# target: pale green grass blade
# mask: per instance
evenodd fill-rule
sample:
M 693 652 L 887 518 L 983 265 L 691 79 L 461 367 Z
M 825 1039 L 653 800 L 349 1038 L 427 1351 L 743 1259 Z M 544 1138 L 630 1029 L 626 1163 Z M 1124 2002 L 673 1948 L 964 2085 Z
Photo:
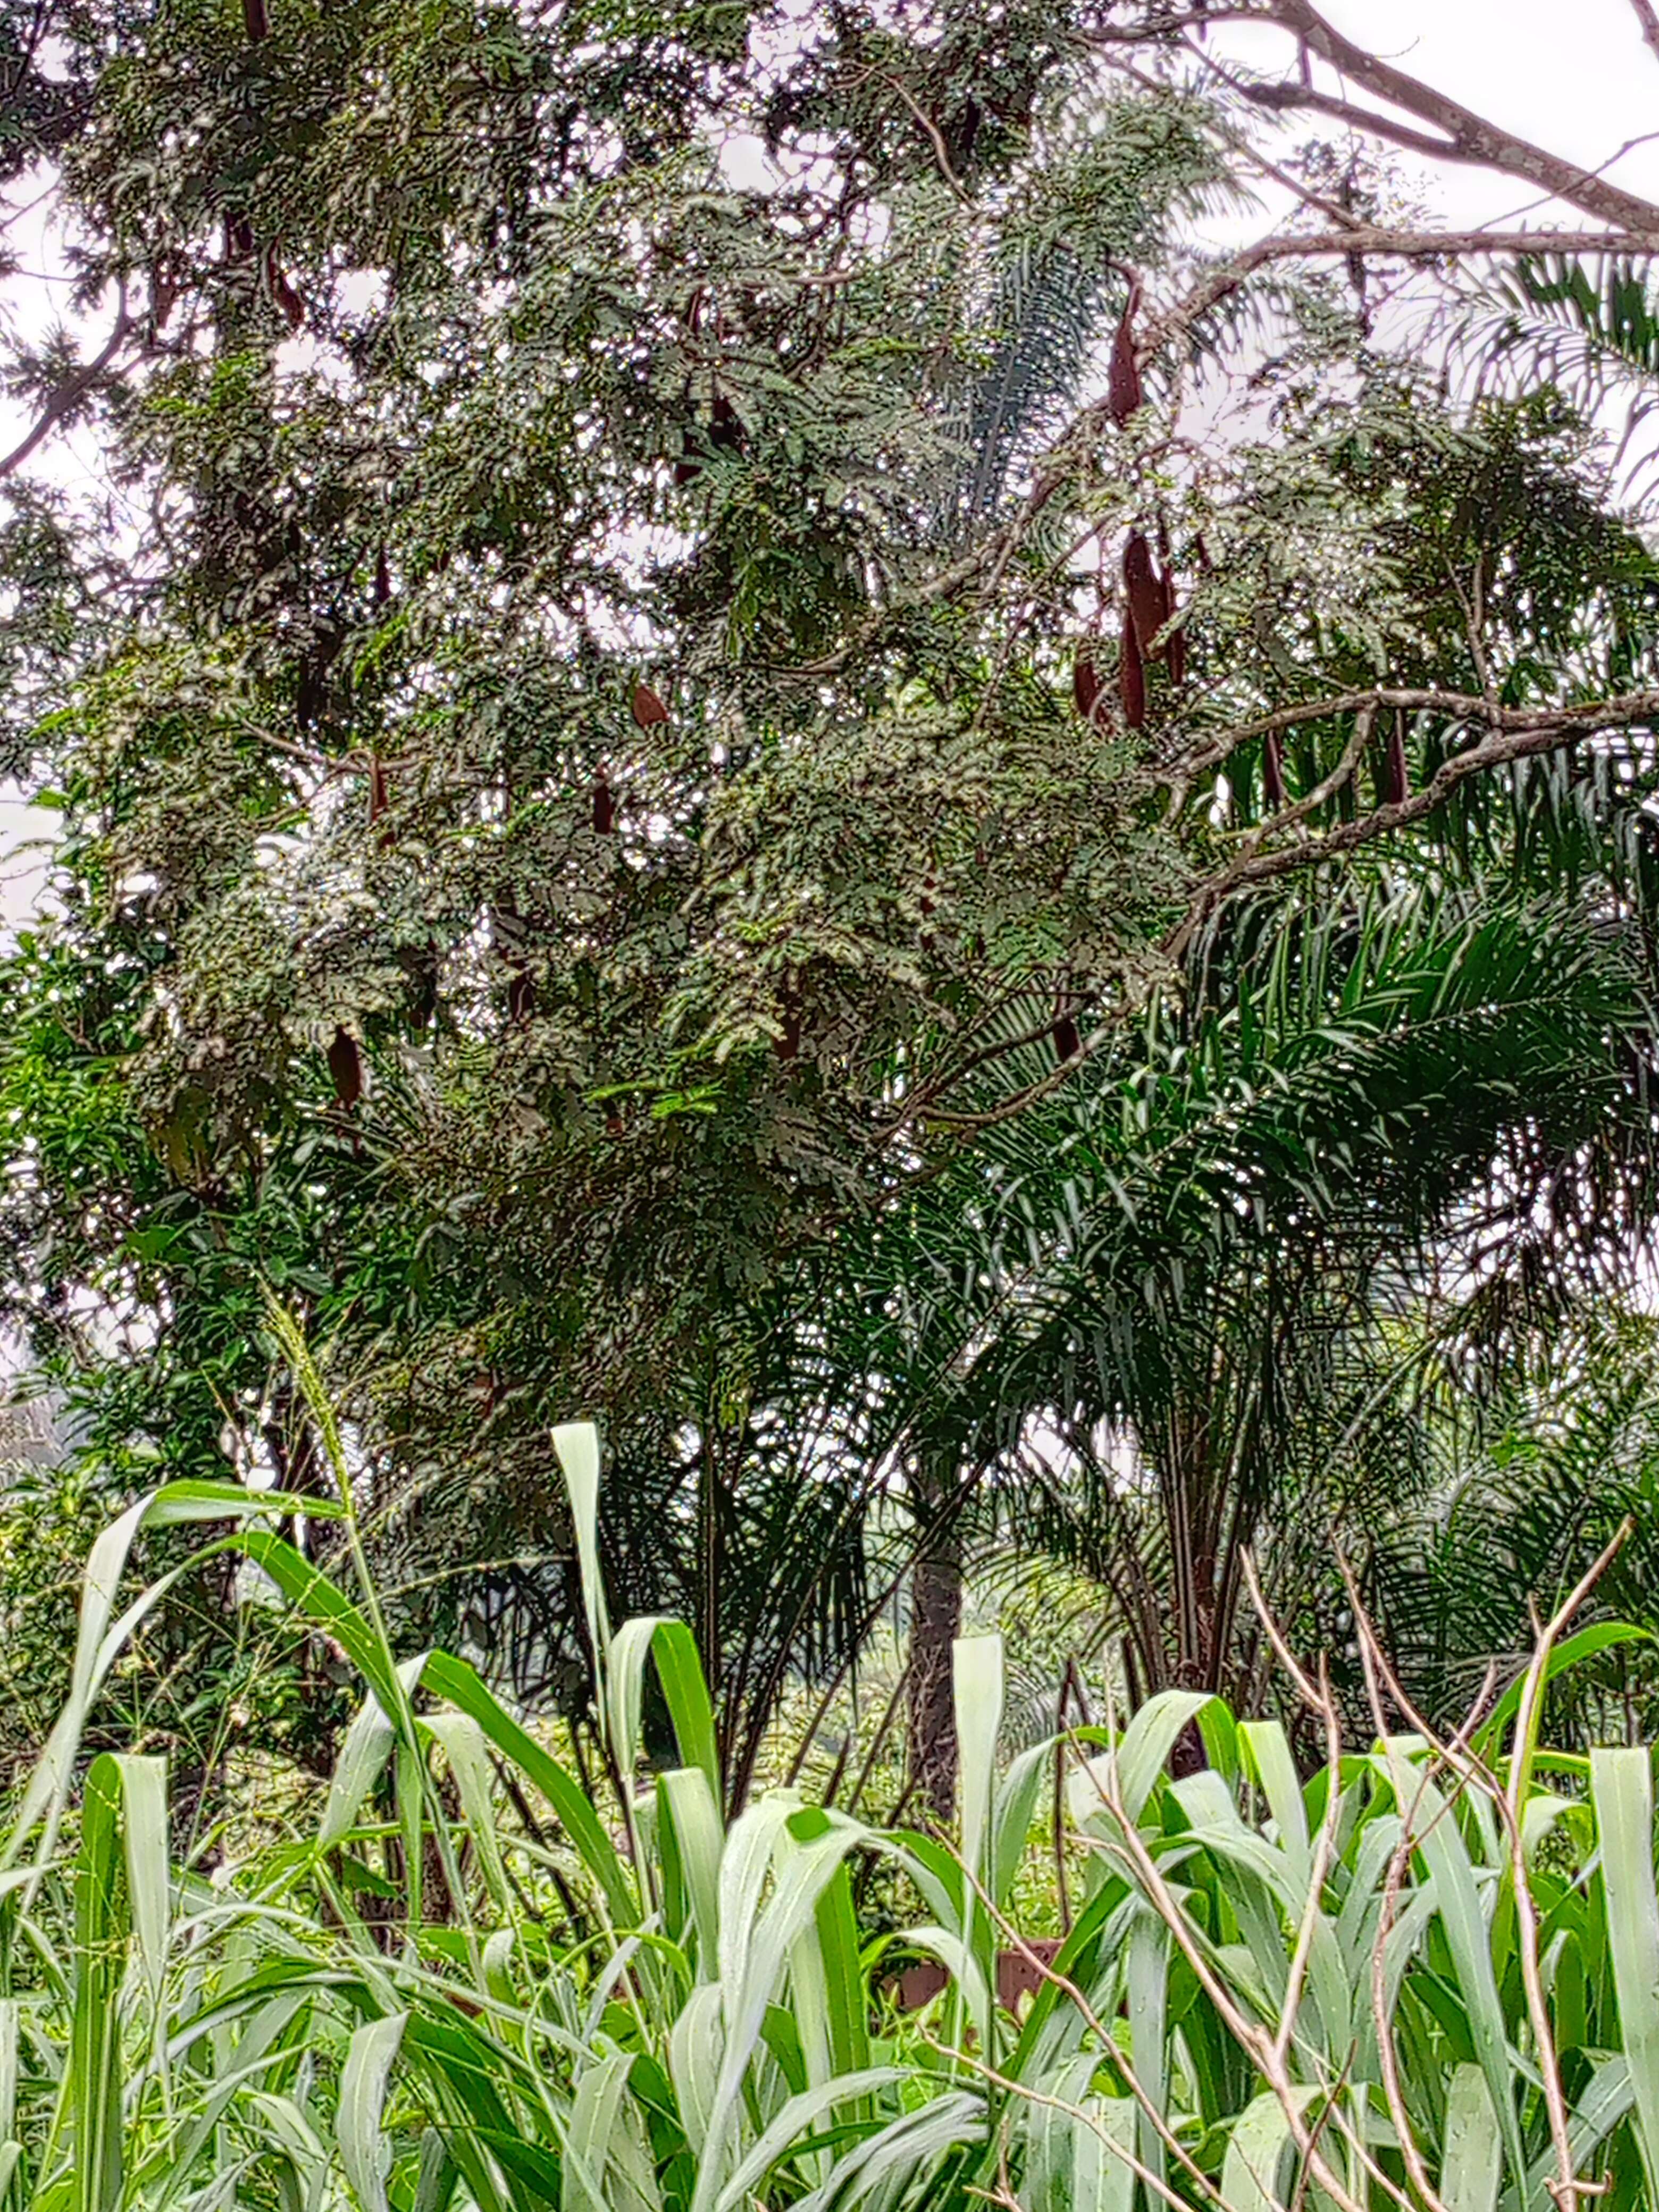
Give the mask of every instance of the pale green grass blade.
M 82 1805 L 82 1832 L 76 1879 L 75 1987 L 65 2087 L 71 2117 L 76 2212 L 119 2212 L 123 2193 L 122 2075 L 118 2008 L 128 1933 L 118 1826 L 122 1776 L 117 1759 L 106 1753 L 94 1761 L 87 1778 Z
M 675 2019 L 668 2039 L 668 2070 L 674 2087 L 681 2123 L 694 2154 L 702 2154 L 715 2108 L 725 2043 L 721 1986 L 711 1981 L 695 1988 Z
M 971 1878 L 963 1893 L 963 1929 L 968 1946 L 982 1960 L 988 1981 L 994 1972 L 994 1932 L 978 1907 L 975 1883 L 989 1888 L 993 1882 L 991 1815 L 995 1787 L 995 1760 L 1005 1697 L 1004 1650 L 1000 1636 L 957 1638 L 953 1645 L 953 1702 L 957 1742 L 961 1814 L 960 1850 Z M 989 2011 L 978 2024 L 982 2054 L 994 2063 L 996 2021 Z M 952 2014 L 959 2019 L 964 1986 L 958 1978 L 952 1990 Z
M 969 2093 L 958 2092 L 942 2097 L 896 2120 L 843 2155 L 822 2185 L 799 2201 L 799 2212 L 853 2212 L 868 2200 L 884 2201 L 881 2193 L 895 2183 L 913 2185 L 950 2151 L 983 2140 L 987 2131 L 983 2100 Z
M 627 1621 L 609 1646 L 605 1669 L 611 1746 L 625 1782 L 630 1778 L 641 1749 L 640 1731 L 647 1665 L 654 1662 L 675 1734 L 682 1765 L 699 1766 L 707 1777 L 715 1803 L 720 1802 L 721 1778 L 713 1715 L 694 1639 L 684 1623 L 666 1617 L 646 1616 Z
M 1153 2108 L 1167 2121 L 1170 2116 L 1167 2035 L 1168 1979 L 1172 1936 L 1163 1920 L 1151 1907 L 1140 1905 L 1134 1913 L 1126 1945 L 1125 1999 L 1131 2038 L 1131 2057 L 1136 2076 Z M 1143 2164 L 1161 2179 L 1164 2173 L 1165 2146 L 1150 2116 L 1137 2108 L 1139 2123 L 1139 2153 Z
M 658 1778 L 659 1816 L 671 1832 L 696 1938 L 697 1970 L 700 1979 L 713 1980 L 718 1972 L 719 1953 L 720 1863 L 724 1839 L 719 1813 L 704 1771 L 700 1766 L 668 1770 Z
M 459 2179 L 459 2171 L 440 2132 L 429 2128 L 422 2135 L 416 2184 L 410 2212 L 446 2212 Z
M 19 2063 L 19 2003 L 15 1998 L 0 1999 L 0 2140 L 9 2139 L 15 2131 Z
M 767 1796 L 746 1808 L 730 1829 L 720 1865 L 719 1905 L 719 1976 L 730 2021 L 744 1974 L 765 1887 L 779 1838 L 800 1806 L 793 1793 L 780 1792 Z
M 1133 2099 L 1090 2097 L 1083 2103 L 1089 2119 L 1073 2122 L 1072 2212 L 1133 2212 L 1137 2177 L 1128 2159 L 1136 2154 L 1137 2127 L 1141 2115 Z
M 721 1802 L 722 1778 L 713 1710 L 696 1641 L 684 1622 L 666 1618 L 658 1622 L 652 1641 L 652 1652 L 683 1765 L 700 1768 L 707 1778 L 716 1807 Z
M 1606 1889 L 1607 1934 L 1625 2057 L 1638 2118 L 1639 2136 L 1650 2192 L 1659 2203 L 1659 1904 L 1654 1877 L 1654 1810 L 1651 1758 L 1646 1748 L 1595 1749 L 1591 1754 L 1591 1793 L 1600 1834 L 1602 1872 Z
M 963 1858 L 975 1877 L 988 1887 L 991 1809 L 994 1790 L 996 1746 L 1000 1729 L 1005 1692 L 1003 1644 L 999 1636 L 957 1638 L 953 1645 L 953 1701 L 957 1738 L 961 1799 L 961 1849 Z
M 1418 1848 L 1432 1879 L 1439 1917 L 1451 1955 L 1458 1990 L 1502 2131 L 1506 2154 L 1517 2186 L 1524 2181 L 1526 2164 L 1516 2106 L 1505 2022 L 1491 1949 L 1491 1942 L 1471 1860 L 1451 1808 L 1434 1784 L 1399 1755 L 1397 1746 L 1390 1745 L 1378 1763 L 1394 1783 L 1400 1804 L 1413 1811 L 1413 1831 Z
M 1284 1727 L 1276 1721 L 1241 1723 L 1237 1732 L 1249 1765 L 1262 1787 L 1275 1825 L 1279 1848 L 1285 1853 L 1298 1886 L 1305 1891 L 1311 1875 L 1312 1854 L 1302 1786 Z
M 1006 1909 L 1023 1859 L 1035 1816 L 1038 1796 L 1049 1772 L 1055 1747 L 1048 1742 L 1029 1747 L 1015 1758 L 995 1795 L 988 1888 L 999 1910 Z
M 483 1730 L 473 1717 L 453 1711 L 424 1716 L 422 1724 L 444 1753 L 457 1787 L 468 1832 L 496 1910 L 505 1913 L 511 1909 L 511 1892 L 498 1842 L 494 1779 Z
M 619 2134 L 621 2110 L 632 2061 L 630 2055 L 617 2051 L 584 2069 L 578 2080 L 563 2145 L 561 2212 L 611 2212 L 607 2189 L 613 2139 Z
M 350 1721 L 340 1747 L 317 1837 L 318 1849 L 327 1851 L 343 1840 L 357 1824 L 361 1809 L 385 1769 L 393 1747 L 394 1733 L 392 1723 L 371 1690 Z
M 1276 2095 L 1270 2092 L 1257 2096 L 1245 2109 L 1233 2127 L 1223 2168 L 1221 2193 L 1230 2212 L 1285 2212 L 1281 2182 L 1294 2148 L 1294 2137 L 1289 2117 Z M 1307 2088 L 1291 2093 L 1301 2111 L 1321 2093 Z
M 613 1925 L 628 1928 L 638 1921 L 641 1907 L 632 1876 L 592 1804 L 573 1776 L 507 1711 L 469 1663 L 444 1652 L 434 1652 L 427 1662 L 423 1681 L 434 1695 L 476 1720 L 489 1743 L 549 1803 L 600 1891 Z
M 149 1587 L 111 1629 L 114 1602 L 135 1540 L 146 1529 L 267 1516 L 292 1509 L 294 1502 L 276 1492 L 252 1492 L 239 1486 L 198 1482 L 169 1484 L 141 1498 L 100 1533 L 90 1549 L 83 1576 L 79 1622 L 69 1687 L 62 1710 L 37 1760 L 0 1854 L 0 1868 L 11 1865 L 24 1848 L 33 1828 L 44 1820 L 45 1833 L 36 1857 L 41 1864 L 51 1856 L 87 1717 L 98 1691 L 127 1639 L 184 1571 L 181 1567 Z
M 726 2179 L 726 2154 L 738 2117 L 744 2075 L 761 2035 L 766 2012 L 779 1989 L 798 1939 L 811 1922 L 818 1897 L 849 1852 L 864 1840 L 864 1831 L 854 1823 L 839 1820 L 807 1841 L 790 1838 L 791 1850 L 777 1852 L 773 1892 L 750 1937 L 734 1954 L 742 1961 L 735 1979 L 723 1990 L 726 2037 L 715 2099 L 692 2200 L 692 2212 L 708 2212 Z M 731 1911 L 723 1894 L 721 1941 L 723 1955 L 727 1948 Z M 732 1832 L 734 1844 L 744 1822 Z
M 714 2212 L 732 2212 L 744 2198 L 755 2192 L 795 2143 L 811 2132 L 817 2122 L 838 2103 L 857 2100 L 907 2078 L 905 2069 L 895 2066 L 865 2069 L 811 2088 L 791 2098 L 760 2134 L 738 2166 L 716 2202 Z
M 1502 2173 L 1502 2148 L 1499 2128 L 1481 2069 L 1470 2063 L 1455 2067 L 1448 2092 L 1439 2191 L 1448 2212 L 1496 2212 Z
M 167 1960 L 172 1907 L 172 1878 L 165 1758 L 122 1754 L 116 1758 L 122 1797 L 125 1865 L 131 1921 L 152 2004 L 159 2008 Z
M 383 2115 L 392 2073 L 404 2035 L 408 2015 L 403 2012 L 366 2022 L 352 2033 L 341 2076 L 337 2128 L 342 2167 L 362 2212 L 389 2212 L 384 2169 Z
M 591 1423 L 580 1422 L 559 1425 L 552 1431 L 552 1439 L 563 1474 L 572 1511 L 589 1644 L 596 1668 L 602 1676 L 605 1656 L 611 1643 L 598 1540 L 600 1458 L 597 1428 Z
M 1207 1692 L 1173 1690 L 1158 1692 L 1138 1709 L 1115 1744 L 1078 1765 L 1068 1777 L 1066 1788 L 1067 1812 L 1075 1826 L 1098 1824 L 1106 1815 L 1106 1793 L 1115 1788 L 1129 1820 L 1138 1823 L 1174 1746 L 1186 1728 L 1221 1708 L 1220 1701 Z

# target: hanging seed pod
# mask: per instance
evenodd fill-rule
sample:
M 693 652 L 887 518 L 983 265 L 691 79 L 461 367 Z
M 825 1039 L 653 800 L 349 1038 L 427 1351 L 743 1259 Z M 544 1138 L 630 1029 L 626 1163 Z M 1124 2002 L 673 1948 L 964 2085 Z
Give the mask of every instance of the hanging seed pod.
M 1074 708 L 1080 719 L 1091 723 L 1095 721 L 1104 687 L 1088 645 L 1080 644 L 1074 653 L 1073 678 L 1073 691 Z
M 1051 1034 L 1057 1060 L 1063 1064 L 1073 1058 L 1081 1051 L 1081 1037 L 1075 1021 L 1069 1014 L 1061 1014 L 1055 1022 Z
M 1139 277 L 1132 281 L 1124 311 L 1115 337 L 1109 373 L 1107 407 L 1117 428 L 1123 428 L 1144 403 L 1144 394 L 1133 338 L 1133 323 L 1141 296 Z
M 388 782 L 384 765 L 377 755 L 371 757 L 368 780 L 368 819 L 369 826 L 373 827 L 386 811 L 389 803 Z
M 744 442 L 742 422 L 733 404 L 723 393 L 716 392 L 712 402 L 708 442 L 716 452 L 741 454 Z
M 1135 629 L 1141 662 L 1163 658 L 1162 650 L 1154 650 L 1154 642 L 1165 620 L 1165 588 L 1153 562 L 1151 549 L 1145 536 L 1138 531 L 1132 532 L 1124 550 L 1123 571 L 1130 613 Z
M 1395 714 L 1377 784 L 1379 802 L 1387 805 L 1397 805 L 1403 803 L 1408 793 L 1409 776 L 1406 753 L 1403 716 Z
M 1277 813 L 1285 807 L 1286 797 L 1283 769 L 1283 741 L 1279 732 L 1273 731 L 1267 735 L 1263 752 L 1263 781 L 1265 808 L 1268 813 Z
M 593 787 L 592 795 L 592 826 L 596 834 L 608 836 L 614 830 L 616 816 L 615 799 L 605 773 L 602 767 Z
M 792 1060 L 799 1055 L 803 1031 L 802 1016 L 797 1010 L 791 1009 L 784 1012 L 781 1033 L 773 1039 L 775 1056 L 781 1061 Z
M 392 596 L 392 587 L 386 548 L 382 545 L 377 549 L 374 582 L 374 600 L 376 606 L 383 606 L 389 603 Z
M 1133 731 L 1143 727 L 1146 720 L 1146 702 L 1144 667 L 1133 615 L 1126 611 L 1119 667 L 1119 689 L 1126 725 Z
M 509 980 L 507 994 L 507 1010 L 509 1019 L 516 1024 L 527 1020 L 535 1012 L 537 1001 L 536 988 L 533 980 L 525 969 L 518 967 Z
M 339 1106 L 347 1112 L 352 1109 L 362 1095 L 363 1079 L 361 1054 L 356 1040 L 343 1028 L 337 1028 L 327 1051 L 327 1063 Z
M 648 685 L 641 681 L 635 684 L 631 698 L 631 714 L 637 726 L 643 730 L 665 723 L 669 720 L 669 709 L 659 695 Z
M 1179 629 L 1170 629 L 1179 611 L 1175 586 L 1172 556 L 1167 525 L 1160 515 L 1158 534 L 1159 562 L 1161 565 L 1162 623 L 1168 632 L 1162 655 L 1169 668 L 1172 685 L 1178 689 L 1184 684 L 1186 648 L 1184 633 Z
M 1183 628 L 1177 628 L 1170 630 L 1165 650 L 1165 656 L 1172 685 L 1179 690 L 1184 684 L 1186 673 L 1186 640 Z M 1176 611 L 1172 602 L 1170 608 L 1171 618 Z
M 264 0 L 244 0 L 244 18 L 246 34 L 250 42 L 258 43 L 269 37 L 270 29 L 270 17 Z
M 296 332 L 305 325 L 306 313 L 303 300 L 289 278 L 281 264 L 275 243 L 267 247 L 265 256 L 265 271 L 267 288 L 272 299 L 283 313 L 291 332 Z

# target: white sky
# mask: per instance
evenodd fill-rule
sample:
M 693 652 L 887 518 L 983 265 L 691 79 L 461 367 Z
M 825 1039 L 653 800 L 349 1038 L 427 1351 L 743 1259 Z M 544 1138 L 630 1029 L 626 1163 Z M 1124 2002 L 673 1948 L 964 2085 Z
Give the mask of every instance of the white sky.
M 1328 18 L 1352 40 L 1549 149 L 1659 200 L 1659 62 L 1644 46 L 1631 0 L 1323 0 Z M 1425 195 L 1440 219 L 1459 228 L 1516 217 L 1524 208 L 1528 222 L 1562 218 L 1562 211 L 1530 206 L 1524 186 L 1485 172 L 1445 167 L 1425 176 Z M 52 826 L 0 786 L 0 927 L 25 916 L 40 879 L 40 864 L 16 849 Z M 1262 35 L 1246 44 L 1236 27 L 1228 27 L 1227 51 L 1271 64 L 1285 52 L 1285 41 Z M 38 318 L 46 285 L 21 279 L 9 289 L 15 311 Z M 8 449 L 26 426 L 15 406 L 0 394 L 0 450 Z M 24 240 L 26 265 L 38 270 L 51 251 L 37 231 Z M 91 459 L 84 442 L 69 466 Z M 55 285 L 49 292 L 55 309 L 62 295 Z

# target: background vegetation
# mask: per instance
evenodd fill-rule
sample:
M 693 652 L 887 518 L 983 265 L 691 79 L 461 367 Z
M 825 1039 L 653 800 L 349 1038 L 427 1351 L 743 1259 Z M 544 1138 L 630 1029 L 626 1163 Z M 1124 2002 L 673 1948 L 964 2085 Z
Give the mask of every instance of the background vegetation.
M 1350 43 L 1304 1 L 912 9 L 406 0 L 0 0 L 0 185 L 18 222 L 44 205 L 80 332 L 20 316 L 4 373 L 31 425 L 0 466 L 4 765 L 56 824 L 46 894 L 0 960 L 0 1304 L 58 1425 L 0 1501 L 9 1842 L 0 1881 L 0 2161 L 20 2203 L 623 2207 L 912 2202 L 1480 2206 L 1645 2202 L 1659 2141 L 1653 1887 L 1656 1070 L 1659 592 L 1646 490 L 1659 210 Z M 1457 234 L 1426 223 L 1399 150 L 1522 174 L 1547 199 L 1531 228 Z M 951 1994 L 919 2023 L 883 2011 L 892 1936 L 949 1967 Z M 991 2002 L 1008 1930 L 1065 1947 L 1018 2029 Z

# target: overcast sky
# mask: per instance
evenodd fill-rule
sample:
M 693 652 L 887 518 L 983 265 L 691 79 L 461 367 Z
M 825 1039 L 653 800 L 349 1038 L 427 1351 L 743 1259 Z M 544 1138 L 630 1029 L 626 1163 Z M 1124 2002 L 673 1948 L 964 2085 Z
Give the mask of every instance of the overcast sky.
M 1323 0 L 1328 18 L 1353 40 L 1556 153 L 1659 200 L 1659 63 L 1644 45 L 1632 0 Z M 1485 172 L 1443 167 L 1425 177 L 1425 196 L 1441 220 L 1459 228 L 1519 217 L 1534 222 L 1550 218 L 1516 182 Z M 0 921 L 18 919 L 27 911 L 40 870 L 15 848 L 51 825 L 0 791 Z M 1228 27 L 1229 49 L 1270 64 L 1283 57 L 1285 41 L 1263 36 L 1254 48 L 1242 46 L 1237 27 Z M 45 287 L 37 281 L 12 287 L 13 306 L 34 320 Z M 50 265 L 51 242 L 25 225 L 25 260 Z M 0 451 L 9 446 L 23 425 L 0 396 Z

